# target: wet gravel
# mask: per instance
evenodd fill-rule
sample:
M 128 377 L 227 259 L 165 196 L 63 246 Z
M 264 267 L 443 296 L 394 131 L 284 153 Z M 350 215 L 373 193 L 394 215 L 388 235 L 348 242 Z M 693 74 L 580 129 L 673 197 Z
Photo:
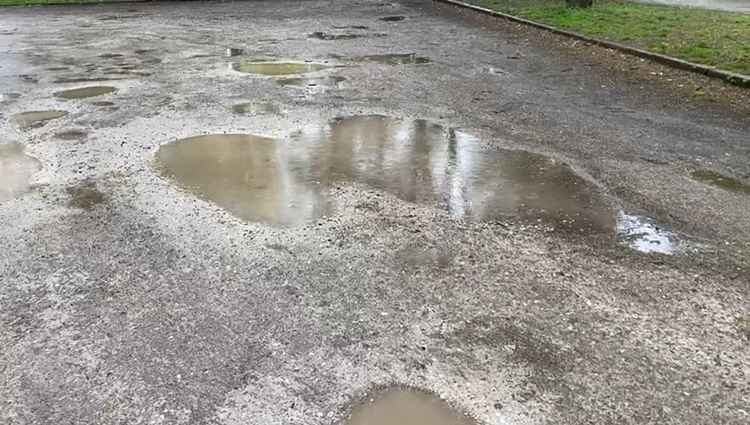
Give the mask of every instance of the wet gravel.
M 429 2 L 315 1 L 302 2 L 158 3 L 3 9 L 0 22 L 0 143 L 20 143 L 41 165 L 24 192 L 0 203 L 0 424 L 93 423 L 340 424 L 374 389 L 401 386 L 429 391 L 482 424 L 553 424 L 612 423 L 742 424 L 748 421 L 750 355 L 748 351 L 750 196 L 693 178 L 697 170 L 709 170 L 745 186 L 750 176 L 746 91 L 567 41 L 503 22 L 474 17 Z M 241 219 L 163 178 L 153 164 L 160 145 L 204 134 L 249 134 L 289 141 L 302 131 L 324 127 L 337 116 L 382 115 L 409 120 L 424 120 L 476 136 L 478 150 L 528 150 L 562 162 L 605 197 L 613 211 L 648 217 L 691 243 L 680 255 L 642 254 L 615 242 L 615 235 L 560 232 L 548 223 L 511 215 L 490 221 L 464 221 L 430 204 L 413 203 L 358 181 L 325 187 L 333 212 L 297 226 L 281 228 Z M 323 90 L 280 84 L 272 77 L 234 71 L 232 63 L 267 61 L 329 65 L 304 78 L 345 77 Z M 22 129 L 12 117 L 20 112 L 62 110 L 68 115 Z M 58 99 L 54 93 L 95 85 L 113 86 L 114 92 L 89 99 Z M 320 40 L 308 35 L 341 33 L 342 29 L 386 36 Z M 363 59 L 396 54 L 430 61 L 385 63 Z M 235 114 L 233 105 L 275 105 Z M 227 49 L 242 49 L 228 58 Z

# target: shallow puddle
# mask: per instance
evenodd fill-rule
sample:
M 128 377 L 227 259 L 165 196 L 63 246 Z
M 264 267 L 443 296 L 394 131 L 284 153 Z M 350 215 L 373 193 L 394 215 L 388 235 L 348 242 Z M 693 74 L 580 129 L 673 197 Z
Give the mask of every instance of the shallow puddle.
M 750 194 L 750 185 L 745 184 L 740 181 L 735 179 L 710 170 L 696 170 L 691 173 L 691 177 L 696 180 L 705 183 L 730 191 L 739 193 Z
M 365 62 L 372 62 L 387 65 L 401 65 L 422 64 L 426 64 L 432 62 L 429 58 L 418 56 L 413 53 L 408 54 L 394 54 L 372 55 L 363 56 L 356 59 L 356 61 Z
M 108 94 L 115 92 L 116 88 L 109 86 L 90 86 L 56 92 L 54 96 L 65 99 L 79 99 L 93 97 Z
M 346 183 L 357 183 L 388 192 L 405 201 L 435 206 L 447 210 L 455 218 L 492 221 L 515 216 L 533 221 L 542 220 L 555 227 L 576 232 L 613 232 L 614 215 L 593 184 L 580 177 L 566 164 L 543 156 L 522 151 L 482 150 L 473 136 L 421 120 L 409 121 L 380 116 L 356 116 L 337 119 L 295 132 L 287 142 L 252 136 L 232 135 L 200 136 L 163 145 L 157 154 L 159 169 L 179 185 L 203 198 L 214 202 L 243 219 L 280 224 L 292 224 L 312 220 L 327 212 L 326 189 Z
M 271 102 L 249 102 L 245 103 L 237 104 L 231 107 L 232 111 L 237 114 L 249 114 L 253 115 L 262 114 L 280 114 L 282 111 L 279 105 Z
M 22 128 L 27 128 L 41 125 L 47 121 L 63 117 L 68 112 L 56 110 L 50 110 L 48 111 L 32 111 L 15 114 L 12 118 Z
M 320 64 L 308 63 L 276 62 L 241 62 L 232 64 L 233 69 L 240 72 L 247 73 L 270 76 L 275 76 L 301 74 L 316 72 L 328 68 L 328 66 Z
M 386 16 L 388 17 L 383 17 L 379 19 L 380 21 L 389 22 L 397 22 L 402 21 L 406 19 L 404 16 Z
M 74 129 L 70 129 L 72 130 L 67 130 L 55 133 L 54 137 L 63 140 L 77 140 L 82 139 L 87 137 L 88 133 L 84 130 Z
M 240 48 L 227 48 L 226 51 L 225 55 L 228 57 L 232 57 L 242 55 L 244 54 L 244 50 Z
M 322 32 L 314 32 L 308 35 L 309 39 L 310 38 L 327 41 L 345 40 L 349 40 L 354 39 L 365 37 L 365 35 L 359 34 L 352 34 L 348 33 L 340 34 L 334 34 Z
M 637 251 L 648 254 L 655 253 L 670 255 L 677 254 L 679 247 L 679 241 L 677 235 L 670 230 L 657 224 L 654 220 L 646 217 L 634 215 L 630 215 L 620 212 L 617 221 L 617 236 L 619 241 L 626 246 Z
M 445 401 L 427 392 L 414 389 L 400 388 L 392 388 L 369 397 L 361 404 L 355 407 L 345 422 L 346 425 L 476 425 L 476 421 L 470 417 L 454 409 Z
M 35 173 L 41 169 L 41 163 L 36 159 L 30 156 L 24 154 L 24 149 L 23 145 L 14 143 L 10 144 L 0 144 L 0 203 L 27 191 L 29 187 L 29 182 Z

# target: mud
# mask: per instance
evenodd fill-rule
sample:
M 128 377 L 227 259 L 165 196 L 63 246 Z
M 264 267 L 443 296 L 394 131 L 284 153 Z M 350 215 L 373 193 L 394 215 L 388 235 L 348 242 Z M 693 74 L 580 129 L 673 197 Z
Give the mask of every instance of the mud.
M 66 191 L 70 198 L 68 205 L 74 208 L 86 210 L 91 210 L 97 205 L 104 203 L 106 201 L 106 197 L 103 193 L 99 191 L 95 182 L 88 180 L 66 188 Z

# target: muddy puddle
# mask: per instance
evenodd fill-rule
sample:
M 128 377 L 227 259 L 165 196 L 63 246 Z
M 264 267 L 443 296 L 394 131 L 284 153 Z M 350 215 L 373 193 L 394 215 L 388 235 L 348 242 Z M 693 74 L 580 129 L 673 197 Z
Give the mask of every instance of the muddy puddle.
M 624 212 L 618 213 L 616 230 L 619 243 L 639 252 L 649 254 L 658 254 L 673 255 L 678 253 L 680 242 L 678 236 L 667 227 L 659 225 L 655 220 L 642 216 L 625 214 Z
M 478 423 L 472 418 L 454 409 L 445 401 L 427 392 L 419 390 L 406 388 L 392 388 L 372 395 L 366 398 L 364 402 L 355 407 L 345 421 L 345 425 L 475 425 Z
M 351 40 L 360 38 L 373 37 L 384 37 L 387 35 L 379 33 L 373 34 L 367 34 L 345 33 L 336 33 L 318 32 L 314 32 L 310 34 L 309 33 L 308 38 L 321 40 L 326 41 L 330 41 Z
M 745 184 L 738 180 L 710 170 L 696 170 L 691 173 L 691 177 L 695 180 L 726 190 L 738 193 L 750 194 L 750 185 Z
M 70 186 L 66 188 L 66 191 L 70 197 L 68 204 L 70 207 L 87 210 L 91 210 L 97 205 L 104 203 L 106 200 L 106 196 L 101 192 L 98 189 L 95 182 L 87 180 L 76 185 Z
M 31 111 L 19 113 L 12 116 L 13 120 L 22 128 L 28 128 L 42 125 L 48 121 L 66 116 L 68 112 L 56 110 L 50 110 L 48 111 Z
M 116 88 L 111 86 L 91 86 L 89 87 L 84 87 L 56 92 L 54 96 L 64 99 L 78 99 L 94 97 L 112 93 L 116 91 Z
M 328 68 L 328 66 L 320 64 L 310 63 L 278 62 L 240 62 L 232 64 L 232 68 L 236 71 L 246 73 L 269 76 L 277 76 L 303 74 L 315 72 Z
M 369 55 L 356 58 L 353 61 L 364 62 L 369 62 L 387 65 L 410 65 L 427 64 L 431 62 L 430 58 L 419 56 L 413 53 L 409 53 L 405 54 L 395 54 Z
M 236 104 L 231 107 L 232 112 L 236 114 L 246 114 L 250 115 L 269 114 L 274 114 L 278 115 L 284 112 L 279 105 L 272 102 L 264 101 L 260 101 L 258 102 L 251 102 Z
M 54 137 L 61 140 L 79 140 L 84 139 L 88 136 L 88 132 L 84 130 L 76 129 L 69 129 L 71 130 L 66 130 L 55 133 Z
M 489 151 L 480 149 L 478 140 L 469 134 L 420 120 L 402 120 L 381 116 L 356 116 L 337 119 L 295 132 L 284 142 L 254 136 L 232 135 L 200 136 L 163 145 L 157 154 L 158 169 L 182 188 L 215 203 L 243 219 L 285 225 L 309 221 L 328 213 L 327 189 L 348 183 L 356 183 L 387 192 L 405 201 L 434 206 L 449 211 L 454 218 L 481 221 L 492 221 L 515 217 L 534 221 L 543 221 L 555 227 L 575 232 L 613 232 L 614 216 L 605 200 L 591 183 L 579 176 L 566 164 L 543 156 L 522 151 L 498 150 Z
M 41 169 L 41 163 L 36 159 L 25 154 L 23 145 L 13 143 L 11 144 L 0 144 L 0 202 L 8 200 L 28 191 L 29 187 L 29 182 L 35 173 Z
M 404 16 L 387 16 L 379 19 L 380 21 L 389 22 L 398 22 L 402 21 L 406 19 Z

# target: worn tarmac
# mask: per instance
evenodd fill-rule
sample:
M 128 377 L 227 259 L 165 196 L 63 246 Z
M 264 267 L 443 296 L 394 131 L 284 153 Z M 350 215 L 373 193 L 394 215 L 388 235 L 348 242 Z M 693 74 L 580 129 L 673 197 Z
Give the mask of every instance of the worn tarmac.
M 746 424 L 750 419 L 750 194 L 750 119 L 739 103 L 686 95 L 674 84 L 699 78 L 590 46 L 569 48 L 565 39 L 423 1 L 271 1 L 219 3 L 187 2 L 1 9 L 0 14 L 0 144 L 14 144 L 0 160 L 0 176 L 14 176 L 0 203 L 0 424 L 338 424 L 367 412 L 361 403 L 405 387 L 421 401 L 428 393 L 446 401 L 461 419 L 487 424 Z M 339 179 L 319 188 L 329 204 L 325 212 L 285 227 L 246 219 L 181 186 L 159 172 L 157 158 L 161 145 L 208 134 L 246 134 L 296 144 L 345 116 L 390 116 L 405 122 L 427 122 L 471 136 L 478 152 L 526 151 L 574 172 L 615 217 L 645 217 L 653 235 L 668 227 L 682 245 L 673 255 L 637 252 L 609 231 L 571 231 L 541 216 L 510 213 L 472 221 L 437 203 L 416 201 L 364 179 Z M 237 71 L 239 64 L 268 61 L 308 64 L 309 74 L 275 77 Z M 13 116 L 29 111 L 65 111 L 55 119 L 22 125 Z M 113 87 L 92 98 L 64 99 L 55 93 L 92 86 Z M 746 99 L 745 91 L 721 85 L 726 99 Z

